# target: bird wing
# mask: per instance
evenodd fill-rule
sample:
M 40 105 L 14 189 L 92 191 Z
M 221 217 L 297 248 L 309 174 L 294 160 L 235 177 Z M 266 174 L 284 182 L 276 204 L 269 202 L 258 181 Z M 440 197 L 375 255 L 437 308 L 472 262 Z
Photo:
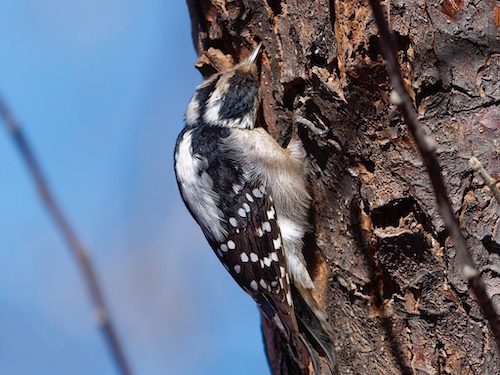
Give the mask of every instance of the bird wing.
M 283 244 L 272 197 L 263 185 L 259 186 L 253 186 L 247 181 L 235 196 L 232 206 L 225 208 L 224 216 L 227 220 L 227 235 L 224 242 L 209 241 L 216 254 L 231 275 L 246 292 L 252 296 L 263 313 L 288 337 L 291 332 L 298 332 L 297 324 L 293 310 L 293 305 L 289 278 L 284 257 Z

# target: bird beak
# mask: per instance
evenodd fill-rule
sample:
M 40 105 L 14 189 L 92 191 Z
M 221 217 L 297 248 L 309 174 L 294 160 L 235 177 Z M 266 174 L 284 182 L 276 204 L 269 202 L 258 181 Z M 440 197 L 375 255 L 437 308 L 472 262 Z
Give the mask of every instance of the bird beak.
M 256 61 L 262 46 L 262 42 L 258 44 L 258 45 L 254 50 L 249 56 L 247 59 L 248 62 L 252 64 L 254 64 Z

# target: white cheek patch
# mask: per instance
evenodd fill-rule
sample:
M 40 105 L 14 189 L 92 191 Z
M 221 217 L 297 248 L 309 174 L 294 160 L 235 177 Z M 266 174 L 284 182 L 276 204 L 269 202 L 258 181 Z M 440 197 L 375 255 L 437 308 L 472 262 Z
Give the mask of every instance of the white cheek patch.
M 233 118 L 229 119 L 221 119 L 220 113 L 223 101 L 220 91 L 215 91 L 210 97 L 207 102 L 203 116 L 203 120 L 207 123 L 217 126 L 221 126 L 233 128 L 246 129 L 253 129 L 255 126 L 254 117 L 253 113 L 246 114 L 244 117 Z M 186 118 L 187 120 L 187 113 Z M 189 106 L 188 109 L 189 112 Z
M 220 200 L 219 196 L 213 191 L 213 182 L 210 176 L 205 172 L 199 173 L 202 165 L 206 162 L 200 157 L 193 157 L 191 150 L 191 141 L 192 131 L 188 131 L 184 135 L 178 146 L 176 155 L 175 166 L 177 177 L 182 194 L 186 202 L 201 226 L 206 235 L 219 242 L 223 242 L 227 232 L 222 226 L 222 219 L 223 215 L 218 204 Z
M 219 115 L 222 103 L 221 100 L 220 96 L 216 95 L 212 95 L 208 101 L 206 106 L 205 109 L 204 118 L 205 122 L 209 123 L 210 124 L 216 124 L 220 122 L 220 115 Z

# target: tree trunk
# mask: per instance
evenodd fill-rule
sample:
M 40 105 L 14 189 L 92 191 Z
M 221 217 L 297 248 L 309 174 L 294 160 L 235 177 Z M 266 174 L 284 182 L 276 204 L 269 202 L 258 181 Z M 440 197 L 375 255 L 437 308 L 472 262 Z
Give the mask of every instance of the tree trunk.
M 389 100 L 390 86 L 380 51 L 380 42 L 368 2 L 359 0 L 287 0 L 188 0 L 193 26 L 193 36 L 200 55 L 198 66 L 204 76 L 229 66 L 246 56 L 256 43 L 262 41 L 264 48 L 261 59 L 262 125 L 284 145 L 288 142 L 293 126 L 298 126 L 310 163 L 310 177 L 314 202 L 311 218 L 315 230 L 306 239 L 309 265 L 317 286 L 317 297 L 326 307 L 335 335 L 336 352 L 341 374 L 500 374 L 500 357 L 487 324 L 462 275 L 456 255 L 436 208 L 434 195 L 426 171 L 396 108 Z M 500 211 L 490 192 L 468 167 L 468 158 L 475 154 L 494 178 L 500 176 L 500 2 L 456 0 L 387 1 L 389 22 L 398 39 L 401 68 L 423 125 L 438 143 L 437 153 L 448 187 L 450 197 L 475 260 L 497 308 L 500 300 Z M 267 347 L 271 364 L 276 362 L 280 351 Z M 267 329 L 266 344 L 275 345 Z

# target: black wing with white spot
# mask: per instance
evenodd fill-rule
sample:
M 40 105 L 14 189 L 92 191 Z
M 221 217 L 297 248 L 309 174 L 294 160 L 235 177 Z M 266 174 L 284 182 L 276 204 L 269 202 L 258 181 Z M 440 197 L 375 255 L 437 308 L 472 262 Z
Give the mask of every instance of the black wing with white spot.
M 227 228 L 228 234 L 224 243 L 211 242 L 212 247 L 223 264 L 233 277 L 244 290 L 253 297 L 263 312 L 287 335 L 292 331 L 297 331 L 290 288 L 290 282 L 283 253 L 283 244 L 271 195 L 268 194 L 264 186 L 253 187 L 248 184 L 236 195 L 232 212 L 224 212 L 224 216 L 227 217 Z

